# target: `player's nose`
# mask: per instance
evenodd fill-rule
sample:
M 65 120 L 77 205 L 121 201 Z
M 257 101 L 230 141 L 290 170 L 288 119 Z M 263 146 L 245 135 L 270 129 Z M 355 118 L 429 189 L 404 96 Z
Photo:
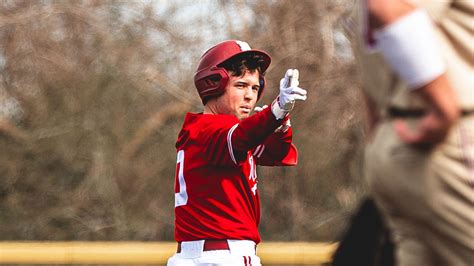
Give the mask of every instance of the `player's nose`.
M 247 86 L 245 89 L 244 98 L 248 100 L 251 100 L 257 97 L 258 92 L 255 91 L 252 86 Z

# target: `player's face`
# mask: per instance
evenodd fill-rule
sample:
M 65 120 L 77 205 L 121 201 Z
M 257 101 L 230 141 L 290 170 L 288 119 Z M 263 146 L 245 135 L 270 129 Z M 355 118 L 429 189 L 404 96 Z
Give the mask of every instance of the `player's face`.
M 258 92 L 260 88 L 259 75 L 257 71 L 250 72 L 246 71 L 244 75 L 239 77 L 231 76 L 230 77 L 225 89 L 225 93 L 218 98 L 217 99 L 217 105 L 219 113 L 224 114 L 230 114 L 236 116 L 240 120 L 248 117 L 256 104 L 258 96 Z

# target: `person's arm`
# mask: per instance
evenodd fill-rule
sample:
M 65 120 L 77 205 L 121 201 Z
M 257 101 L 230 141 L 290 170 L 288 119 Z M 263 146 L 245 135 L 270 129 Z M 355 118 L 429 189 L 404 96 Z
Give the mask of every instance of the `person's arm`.
M 252 150 L 262 143 L 281 125 L 282 121 L 277 119 L 276 118 L 271 111 L 271 108 L 266 108 L 260 112 L 243 120 L 232 128 L 229 130 L 228 145 L 229 149 L 233 155 L 236 163 L 245 159 L 247 155 L 247 151 Z
M 367 0 L 369 15 L 369 25 L 374 33 L 379 31 L 378 41 L 380 49 L 391 66 L 407 83 L 414 94 L 424 99 L 429 107 L 427 114 L 420 120 L 419 127 L 411 131 L 403 120 L 399 119 L 395 122 L 395 129 L 400 138 L 407 143 L 418 146 L 429 146 L 437 144 L 444 140 L 451 127 L 458 119 L 460 111 L 454 91 L 446 76 L 444 63 L 440 51 L 436 50 L 437 44 L 429 19 L 420 12 L 415 5 L 407 1 L 399 0 Z M 423 38 L 418 35 L 424 34 Z
M 239 165 L 244 162 L 247 156 L 247 152 L 260 144 L 280 126 L 281 121 L 277 120 L 270 110 L 268 109 L 240 121 L 235 116 L 229 115 L 225 115 L 211 116 L 199 132 L 198 138 L 205 147 L 205 156 L 210 163 L 217 166 L 230 166 Z
M 287 71 L 284 78 L 280 82 L 280 93 L 269 108 L 266 108 L 258 113 L 238 122 L 237 118 L 231 118 L 225 121 L 225 125 L 220 126 L 213 123 L 209 125 L 208 130 L 204 130 L 201 134 L 207 147 L 206 154 L 210 161 L 217 165 L 228 165 L 229 157 L 235 166 L 241 163 L 247 158 L 247 152 L 264 143 L 267 138 L 280 126 L 287 120 L 287 117 L 293 108 L 295 100 L 302 101 L 306 100 L 306 90 L 298 87 L 299 83 L 296 81 L 290 84 L 289 80 L 292 78 L 295 71 L 291 69 Z M 226 147 L 226 152 L 222 153 L 222 147 Z M 298 74 L 296 69 L 296 75 Z
M 253 155 L 256 160 L 257 165 L 268 166 L 293 166 L 297 164 L 298 155 L 297 150 L 295 146 L 292 142 L 292 129 L 288 119 L 284 125 L 279 127 L 276 131 L 267 138 L 264 143 L 256 147 L 253 151 Z
M 264 109 L 258 113 L 250 117 L 245 119 L 236 127 L 231 136 L 232 146 L 237 159 L 237 157 L 241 158 L 246 156 L 246 152 L 255 148 L 259 145 L 264 143 L 269 136 L 278 128 L 286 123 L 289 114 L 292 110 L 296 101 L 302 101 L 306 100 L 307 91 L 299 87 L 299 71 L 296 69 L 288 69 L 284 77 L 280 81 L 280 92 L 278 96 L 273 102 L 270 107 Z M 263 120 L 258 122 L 256 118 L 270 116 L 276 121 L 269 126 L 265 125 Z
M 428 112 L 421 120 L 418 127 L 415 131 L 411 131 L 403 120 L 399 119 L 395 122 L 395 128 L 398 135 L 401 139 L 407 143 L 419 146 L 430 146 L 442 142 L 446 137 L 451 127 L 458 119 L 460 112 L 459 106 L 453 90 L 445 74 L 443 74 L 433 81 L 426 85 L 425 85 L 414 91 L 415 94 L 421 96 L 429 104 L 430 108 Z

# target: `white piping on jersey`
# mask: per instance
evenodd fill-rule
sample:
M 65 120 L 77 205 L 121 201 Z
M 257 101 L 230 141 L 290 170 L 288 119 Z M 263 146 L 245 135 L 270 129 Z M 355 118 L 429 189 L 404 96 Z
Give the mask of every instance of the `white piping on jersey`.
M 229 153 L 232 160 L 235 164 L 237 164 L 233 151 L 232 143 L 231 139 L 233 132 L 238 125 L 238 123 L 237 123 L 230 129 L 227 135 L 227 141 Z
M 265 149 L 265 145 L 262 144 L 262 145 L 257 146 L 257 147 L 254 152 L 253 155 L 257 157 L 257 158 L 261 158 L 260 157 Z

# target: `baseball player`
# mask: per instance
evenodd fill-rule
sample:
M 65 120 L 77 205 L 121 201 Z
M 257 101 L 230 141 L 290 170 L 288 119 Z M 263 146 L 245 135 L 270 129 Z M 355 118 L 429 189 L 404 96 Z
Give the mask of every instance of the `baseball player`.
M 277 166 L 292 166 L 297 164 L 297 151 L 292 142 L 292 132 L 288 116 L 296 101 L 306 99 L 306 91 L 298 86 L 298 69 L 289 69 L 280 83 L 279 95 L 270 106 L 253 115 L 251 113 L 266 87 L 264 75 L 271 62 L 270 56 L 264 51 L 253 49 L 244 41 L 230 40 L 217 44 L 204 53 L 200 60 L 194 79 L 195 85 L 204 106 L 203 113 L 187 113 L 176 143 L 177 153 L 177 168 L 175 180 L 175 238 L 178 243 L 177 253 L 168 260 L 168 266 L 191 265 L 261 265 L 260 260 L 256 253 L 256 246 L 260 241 L 258 229 L 260 218 L 260 205 L 256 165 Z
M 474 131 L 473 42 L 474 0 L 447 0 L 443 1 L 421 0 L 361 0 L 360 32 L 358 43 L 358 60 L 363 71 L 364 90 L 367 96 L 374 126 L 371 140 L 366 149 L 366 173 L 372 194 L 392 233 L 396 248 L 396 265 L 474 265 Z

